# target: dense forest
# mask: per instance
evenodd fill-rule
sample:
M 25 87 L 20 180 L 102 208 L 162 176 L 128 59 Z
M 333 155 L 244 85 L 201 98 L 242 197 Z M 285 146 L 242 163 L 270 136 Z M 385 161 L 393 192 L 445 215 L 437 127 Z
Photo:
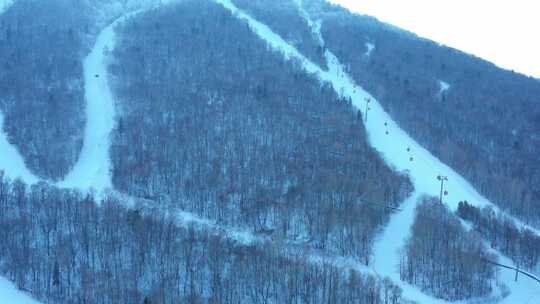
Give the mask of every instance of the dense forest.
M 493 257 L 488 252 L 479 236 L 472 232 L 467 232 L 456 217 L 443 205 L 439 203 L 437 199 L 426 198 L 416 207 L 416 218 L 411 230 L 411 236 L 404 248 L 400 269 L 402 279 L 418 286 L 422 289 L 440 298 L 453 301 L 485 296 L 489 295 L 495 282 L 495 268 L 481 259 L 487 259 L 495 261 L 497 257 Z
M 135 9 L 146 3 L 154 3 L 160 0 L 52 0 L 48 1 L 34 0 L 17 0 L 6 12 L 0 15 L 0 110 L 5 116 L 4 129 L 9 136 L 9 141 L 16 146 L 25 159 L 25 163 L 32 172 L 43 179 L 57 181 L 64 177 L 77 161 L 82 145 L 82 140 L 85 123 L 85 100 L 83 66 L 83 61 L 93 43 L 100 28 L 122 13 L 122 9 Z
M 18 0 L 0 16 L 0 111 L 6 118 L 1 131 L 21 153 L 29 169 L 45 181 L 34 185 L 7 179 L 0 167 L 0 275 L 43 303 L 140 303 L 145 304 L 168 303 L 335 303 L 406 304 L 418 294 L 434 301 L 495 301 L 508 290 L 515 291 L 486 260 L 497 261 L 497 255 L 510 257 L 520 269 L 540 273 L 540 237 L 533 231 L 516 225 L 512 215 L 540 229 L 540 86 L 539 82 L 419 37 L 366 16 L 356 15 L 323 0 L 230 0 L 234 5 L 264 24 L 325 71 L 328 67 L 324 52 L 332 51 L 358 84 L 374 95 L 403 129 L 437 157 L 468 179 L 476 189 L 503 209 L 503 213 L 461 202 L 455 214 L 434 198 L 408 199 L 422 195 L 405 172 L 398 172 L 369 145 L 362 113 L 314 74 L 307 73 L 300 62 L 285 56 L 256 34 L 249 24 L 215 1 L 191 0 Z M 85 84 L 96 78 L 107 80 L 115 100 L 116 127 L 109 138 L 113 189 L 97 193 L 57 187 L 79 158 L 86 124 Z M 117 25 L 103 53 L 109 74 L 85 76 L 85 61 L 99 33 L 116 19 L 136 11 Z M 374 256 L 375 243 L 378 252 L 389 245 L 397 254 Z M 380 274 L 381 260 L 395 268 Z M 398 222 L 402 237 L 393 237 Z
M 540 83 L 535 79 L 500 69 L 492 64 L 475 57 L 418 37 L 413 34 L 382 23 L 371 17 L 351 13 L 344 9 L 316 0 L 311 0 L 305 5 L 315 17 L 322 20 L 322 33 L 327 46 L 342 62 L 358 84 L 375 96 L 400 126 L 431 152 L 468 179 L 477 189 L 495 203 L 530 224 L 540 226 L 540 146 Z M 367 50 L 366 43 L 372 43 L 375 47 L 368 58 L 363 55 Z M 442 86 L 441 81 L 449 84 L 448 89 Z
M 489 207 L 481 209 L 475 207 L 466 202 L 460 202 L 457 214 L 463 219 L 473 224 L 474 230 L 488 240 L 492 247 L 496 248 L 509 257 L 521 268 L 534 271 L 540 272 L 540 237 L 530 230 L 525 228 L 519 228 L 515 225 L 514 221 L 505 216 L 495 212 Z
M 5 115 L 4 129 L 9 135 L 9 139 L 23 155 L 29 168 L 42 178 L 58 179 L 64 176 L 77 160 L 82 144 L 82 134 L 85 120 L 84 111 L 84 85 L 82 59 L 87 49 L 84 42 L 89 20 L 85 13 L 72 1 L 43 1 L 27 0 L 17 2 L 5 13 L 0 16 L 0 66 L 2 71 L 0 75 L 0 109 Z
M 60 190 L 43 183 L 29 188 L 18 181 L 11 182 L 4 179 L 0 171 L 0 237 L 2 241 L 0 248 L 0 273 L 45 303 L 97 303 L 101 304 L 134 303 L 359 303 L 388 304 L 406 303 L 401 296 L 401 289 L 386 279 L 381 279 L 349 269 L 343 269 L 330 262 L 310 262 L 301 254 L 287 256 L 269 241 L 247 245 L 225 238 L 215 231 L 180 225 L 162 213 L 150 213 L 140 209 L 128 210 L 115 197 L 105 197 L 99 207 L 93 197 L 69 190 Z
M 390 210 L 364 202 L 395 206 L 410 192 L 410 184 L 406 177 L 395 174 L 367 144 L 362 123 L 349 102 L 338 98 L 332 89 L 302 72 L 295 62 L 285 62 L 281 55 L 272 51 L 241 22 L 214 2 L 184 1 L 176 6 L 149 12 L 118 28 L 119 41 L 110 67 L 120 115 L 112 146 L 114 170 L 113 182 L 117 188 L 132 195 L 178 206 L 224 225 L 245 227 L 255 232 L 269 233 L 275 238 L 307 242 L 315 247 L 346 255 L 356 256 L 369 265 L 371 244 L 379 227 L 386 222 Z
M 275 0 L 271 1 L 265 0 L 231 0 L 235 5 L 263 23 L 267 25 L 275 32 L 285 39 L 290 44 L 295 47 L 305 56 L 323 68 L 327 66 L 323 47 L 309 25 L 299 12 L 298 0 Z

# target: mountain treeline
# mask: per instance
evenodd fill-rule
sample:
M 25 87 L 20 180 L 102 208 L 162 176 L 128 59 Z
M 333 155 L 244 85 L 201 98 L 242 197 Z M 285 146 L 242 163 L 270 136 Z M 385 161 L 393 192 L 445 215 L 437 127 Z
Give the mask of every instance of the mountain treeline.
M 52 1 L 22 0 L 14 2 L 13 6 L 0 16 L 0 109 L 5 115 L 4 129 L 9 137 L 9 141 L 16 146 L 24 158 L 28 168 L 41 177 L 57 180 L 67 174 L 77 159 L 82 145 L 82 135 L 86 119 L 84 111 L 84 85 L 82 61 L 88 48 L 85 43 L 89 28 L 89 16 L 73 1 Z
M 110 304 L 125 303 L 191 303 L 359 303 L 390 304 L 405 303 L 401 295 L 401 289 L 386 279 L 380 279 L 352 270 L 345 270 L 330 262 L 311 262 L 301 254 L 287 256 L 270 242 L 262 242 L 246 245 L 224 238 L 218 232 L 192 226 L 181 227 L 170 217 L 164 217 L 164 213 L 147 213 L 140 209 L 128 210 L 121 206 L 125 203 L 112 196 L 98 202 L 94 197 L 69 190 L 61 190 L 43 183 L 29 187 L 18 181 L 6 181 L 0 171 L 0 237 L 2 241 L 0 248 L 0 273 L 44 303 Z
M 540 84 L 536 79 L 501 69 L 492 64 L 475 57 L 418 37 L 413 34 L 382 23 L 371 17 L 354 14 L 336 6 L 321 4 L 319 0 L 310 0 L 306 6 L 315 17 L 322 19 L 322 33 L 328 48 L 340 59 L 357 83 L 374 95 L 400 126 L 442 161 L 464 176 L 482 193 L 505 210 L 532 225 L 540 227 L 540 137 Z M 367 49 L 365 43 L 371 43 L 376 47 L 369 57 L 363 56 Z M 443 91 L 439 81 L 447 82 L 451 86 Z
M 418 286 L 423 290 L 445 300 L 454 301 L 480 297 L 489 295 L 495 283 L 495 270 L 493 265 L 486 263 L 483 259 L 496 261 L 496 257 L 491 255 L 484 246 L 482 241 L 477 234 L 466 231 L 458 219 L 443 205 L 439 203 L 437 199 L 426 198 L 417 206 L 415 221 L 411 229 L 411 235 L 404 248 L 400 264 L 401 279 Z
M 265 0 L 232 0 L 231 2 L 254 18 L 270 27 L 274 32 L 278 34 L 291 45 L 298 49 L 303 55 L 319 65 L 324 69 L 327 67 L 323 46 L 321 46 L 315 34 L 299 11 L 299 7 L 295 0 L 275 0 L 271 1 Z
M 269 234 L 275 238 L 302 242 L 343 255 L 352 255 L 369 264 L 371 245 L 378 230 L 387 220 L 390 212 L 383 205 L 395 206 L 405 198 L 411 187 L 408 179 L 393 172 L 367 144 L 362 122 L 348 101 L 339 99 L 331 88 L 303 72 L 296 62 L 283 60 L 282 55 L 269 49 L 245 24 L 219 5 L 209 1 L 184 1 L 179 4 L 145 13 L 118 28 L 118 44 L 110 67 L 114 92 L 118 96 L 119 122 L 112 141 L 113 181 L 116 188 L 137 197 L 143 197 L 185 209 L 223 225 L 243 227 L 255 232 Z
M 500 251 L 514 261 L 518 267 L 540 272 L 540 237 L 530 230 L 526 228 L 519 228 L 515 225 L 514 221 L 488 207 L 480 209 L 469 204 L 465 201 L 459 203 L 457 213 L 459 217 L 472 223 L 475 230 L 487 240 L 488 240 L 492 247 Z

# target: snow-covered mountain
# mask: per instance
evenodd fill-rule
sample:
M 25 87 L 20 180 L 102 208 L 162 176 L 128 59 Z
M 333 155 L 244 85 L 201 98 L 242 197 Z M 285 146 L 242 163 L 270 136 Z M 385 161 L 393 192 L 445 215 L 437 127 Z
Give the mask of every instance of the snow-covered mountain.
M 0 221 L 3 243 L 0 247 L 0 274 L 42 302 L 133 303 L 205 302 L 406 303 L 494 302 L 501 303 L 526 303 L 537 297 L 540 250 L 540 161 L 538 157 L 540 121 L 540 83 L 473 57 L 319 0 L 104 1 L 75 3 L 62 0 L 44 2 L 19 0 L 0 6 L 0 90 Z

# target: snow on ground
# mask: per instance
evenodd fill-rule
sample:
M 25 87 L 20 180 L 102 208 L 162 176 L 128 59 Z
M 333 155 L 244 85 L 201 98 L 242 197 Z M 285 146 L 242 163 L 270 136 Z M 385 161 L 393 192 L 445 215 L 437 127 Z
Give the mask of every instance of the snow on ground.
M 86 108 L 86 123 L 83 146 L 78 160 L 72 170 L 58 186 L 69 188 L 78 188 L 85 190 L 92 188 L 99 192 L 111 187 L 111 165 L 109 155 L 109 149 L 110 145 L 109 136 L 115 125 L 115 108 L 114 99 L 108 83 L 108 75 L 106 58 L 108 50 L 113 50 L 115 46 L 114 26 L 125 18 L 122 17 L 101 31 L 93 49 L 83 62 L 84 72 Z
M 306 11 L 307 10 L 303 9 L 302 0 L 293 0 L 296 4 L 298 8 L 299 13 L 301 16 L 306 22 L 312 31 L 312 32 L 317 39 L 319 46 L 324 47 L 325 43 L 320 30 L 321 30 L 322 24 L 319 20 L 319 22 L 313 22 L 309 15 Z
M 355 84 L 351 77 L 347 74 L 337 58 L 326 49 L 326 56 L 329 69 L 325 71 L 302 55 L 299 51 L 285 41 L 267 26 L 259 22 L 238 8 L 228 0 L 215 0 L 229 10 L 238 18 L 245 21 L 255 33 L 272 47 L 282 53 L 287 60 L 293 58 L 302 62 L 305 71 L 318 76 L 321 81 L 330 83 L 338 94 L 351 99 L 353 105 L 361 111 L 368 118 L 365 122 L 370 144 L 376 149 L 387 163 L 397 171 L 408 174 L 415 187 L 415 194 L 402 205 L 405 210 L 392 217 L 375 248 L 375 265 L 378 272 L 391 277 L 397 283 L 401 282 L 405 297 L 412 299 L 423 299 L 421 303 L 441 303 L 441 301 L 425 295 L 416 288 L 400 281 L 396 266 L 399 261 L 397 250 L 401 248 L 409 233 L 409 228 L 414 220 L 414 210 L 418 197 L 422 195 L 439 196 L 440 192 L 440 181 L 436 178 L 440 175 L 448 178 L 443 189 L 449 193 L 444 197 L 444 203 L 448 205 L 451 210 L 456 210 L 459 201 L 466 200 L 470 203 L 479 207 L 490 206 L 500 212 L 498 208 L 477 192 L 466 180 L 448 166 L 444 164 L 416 142 L 395 123 L 373 96 Z M 512 286 L 505 275 L 501 275 L 502 280 L 511 288 L 511 292 L 524 297 L 533 295 L 534 288 Z M 517 224 L 529 228 L 538 234 L 538 230 L 529 227 L 516 219 Z
M 450 86 L 450 84 L 444 81 L 440 80 L 439 79 L 439 83 L 440 89 L 439 94 L 441 94 L 449 90 Z
M 540 303 L 540 285 L 535 281 L 526 277 L 522 274 L 518 274 L 518 282 L 515 281 L 515 271 L 507 269 L 498 268 L 498 277 L 500 281 L 504 283 L 511 293 L 499 303 L 513 304 L 520 303 L 527 304 Z M 498 257 L 499 263 L 510 266 L 516 266 L 509 258 L 505 257 L 494 251 L 493 251 Z
M 38 180 L 26 167 L 23 159 L 15 147 L 9 143 L 6 136 L 3 131 L 4 116 L 0 112 L 0 151 L 2 151 L 2 155 L 0 157 L 0 167 L 9 178 L 19 178 L 27 183 L 32 184 L 38 181 Z M 24 293 L 20 291 L 10 282 L 4 278 L 0 276 L 0 303 L 13 304 L 37 304 L 39 303 Z M 0 0 L 0 15 L 14 2 L 9 0 Z
M 19 178 L 24 182 L 28 184 L 34 184 L 40 180 L 27 168 L 23 158 L 15 146 L 8 142 L 8 138 L 3 129 L 4 121 L 4 116 L 0 111 L 0 149 L 1 153 L 0 158 L 0 170 L 3 170 L 5 175 L 11 179 Z M 0 0 L 0 15 L 13 4 L 13 0 Z M 2 97 L 1 92 L 0 94 L 0 100 Z
M 367 47 L 367 50 L 364 55 L 367 57 L 370 57 L 372 53 L 375 48 L 375 45 L 372 43 L 367 42 L 366 44 L 365 42 L 366 49 Z
M 0 276 L 0 303 L 5 304 L 38 304 L 39 302 L 33 299 L 21 291 L 20 291 L 10 282 L 4 278 Z
M 25 163 L 23 158 L 20 154 L 16 147 L 9 143 L 6 135 L 3 131 L 4 116 L 0 112 L 0 151 L 2 152 L 0 156 L 0 169 L 4 171 L 5 176 L 9 177 L 10 179 L 14 179 L 19 178 L 24 182 L 28 184 L 33 184 L 39 181 L 39 180 L 35 175 L 30 172 Z
M 83 63 L 84 73 L 86 108 L 86 122 L 83 146 L 78 160 L 73 169 L 57 186 L 64 188 L 74 188 L 84 191 L 94 190 L 99 194 L 112 187 L 112 167 L 109 154 L 110 146 L 110 135 L 116 124 L 115 102 L 114 97 L 108 82 L 109 78 L 107 60 L 110 52 L 115 49 L 116 41 L 114 28 L 119 24 L 126 21 L 147 10 L 175 2 L 175 0 L 150 0 L 142 2 L 136 1 L 127 2 L 120 8 L 127 12 L 118 18 L 99 33 L 94 47 Z M 118 6 L 118 3 L 112 3 L 113 6 Z
M 182 210 L 166 204 L 161 204 L 151 200 L 136 198 L 114 191 L 107 192 L 121 201 L 126 209 L 139 211 L 146 215 L 154 216 L 155 218 L 171 220 L 179 227 L 186 228 L 190 226 L 200 230 L 212 233 L 246 246 L 268 243 L 279 248 L 278 252 L 288 258 L 295 256 L 302 258 L 307 258 L 307 261 L 314 264 L 329 264 L 344 271 L 354 270 L 368 275 L 379 276 L 377 272 L 361 263 L 353 257 L 336 255 L 322 250 L 314 249 L 308 247 L 303 244 L 299 244 L 294 241 L 289 241 L 283 240 L 279 241 L 273 240 L 268 235 L 254 233 L 246 229 L 229 227 L 221 225 L 212 220 L 200 217 L 193 213 Z
M 13 4 L 13 0 L 0 0 L 0 14 L 1 14 L 6 10 Z
M 95 190 L 98 194 L 112 187 L 112 180 L 111 173 L 112 167 L 109 154 L 110 144 L 110 135 L 116 123 L 115 116 L 115 100 L 108 82 L 109 78 L 107 58 L 110 52 L 115 48 L 116 42 L 114 28 L 121 23 L 144 11 L 144 8 L 130 13 L 125 14 L 116 20 L 99 33 L 94 47 L 83 63 L 84 73 L 86 108 L 86 122 L 83 147 L 78 160 L 71 172 L 57 186 L 67 188 L 74 188 L 84 191 Z

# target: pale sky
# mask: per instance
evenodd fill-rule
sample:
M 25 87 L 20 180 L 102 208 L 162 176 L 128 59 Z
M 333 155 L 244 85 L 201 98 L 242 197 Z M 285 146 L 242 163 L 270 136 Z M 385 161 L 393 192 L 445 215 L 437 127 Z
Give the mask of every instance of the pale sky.
M 348 8 L 354 12 L 375 16 L 380 20 L 397 26 L 413 32 L 421 36 L 472 54 L 492 62 L 501 67 L 535 77 L 540 79 L 540 0 L 392 0 L 329 0 Z

